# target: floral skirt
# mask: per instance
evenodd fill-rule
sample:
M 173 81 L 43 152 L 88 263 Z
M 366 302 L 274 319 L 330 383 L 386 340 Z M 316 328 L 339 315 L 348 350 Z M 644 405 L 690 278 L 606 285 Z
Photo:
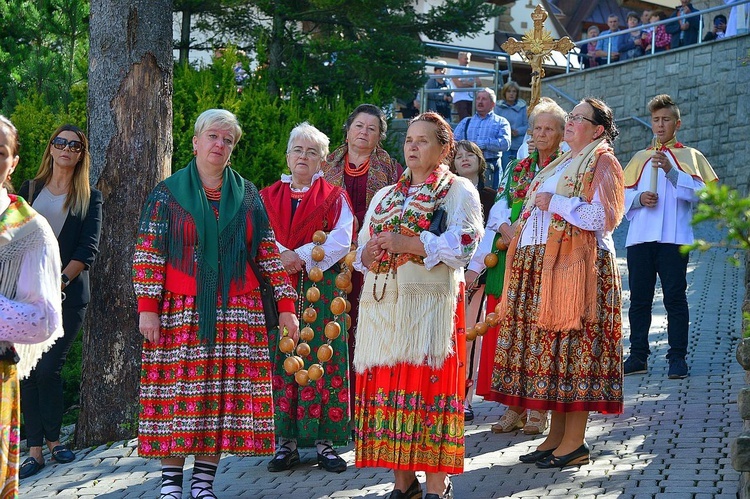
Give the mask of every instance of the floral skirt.
M 271 339 L 271 356 L 273 360 L 273 383 L 274 417 L 277 436 L 297 440 L 298 447 L 313 447 L 317 440 L 331 440 L 335 446 L 347 445 L 350 435 L 350 407 L 348 334 L 342 316 L 338 321 L 341 327 L 341 335 L 332 341 L 333 358 L 323 364 L 324 374 L 322 378 L 303 387 L 299 386 L 293 376 L 286 373 L 282 365 L 287 356 L 278 349 L 278 338 L 274 335 Z M 320 300 L 313 305 L 318 314 L 316 322 L 309 324 L 316 336 L 309 343 L 312 352 L 304 359 L 305 369 L 318 362 L 316 354 L 319 346 L 327 342 L 323 327 L 335 317 L 330 310 L 330 303 L 335 296 L 344 295 L 334 285 L 334 280 L 338 272 L 330 269 L 324 272 L 324 279 L 316 285 L 321 291 Z M 305 293 L 313 283 L 306 279 L 301 279 L 297 292 L 306 307 Z
M 190 455 L 214 455 L 226 452 L 238 455 L 272 455 L 274 447 L 273 404 L 271 394 L 271 376 L 267 333 L 265 329 L 262 305 L 258 290 L 230 298 L 225 313 L 218 306 L 215 345 L 209 348 L 197 338 L 198 320 L 195 297 L 165 292 L 161 306 L 161 337 L 157 345 L 144 341 L 142 357 L 139 434 L 139 456 L 161 458 Z
M 15 364 L 8 361 L 0 361 L 0 499 L 17 499 L 19 492 L 18 475 L 19 471 L 20 415 L 20 387 Z
M 536 327 L 541 283 L 541 270 L 544 251 L 543 244 L 518 248 L 513 261 L 507 290 L 508 308 L 506 317 L 500 322 L 491 388 L 497 392 L 499 401 L 507 405 L 518 405 L 529 409 L 567 412 L 578 411 L 594 411 L 619 414 L 623 409 L 623 386 L 621 325 L 621 280 L 614 256 L 610 252 L 599 249 L 596 260 L 597 276 L 597 315 L 595 320 L 585 324 L 581 330 L 549 331 Z
M 492 375 L 494 367 L 495 352 L 497 343 L 497 338 L 498 326 L 489 328 L 482 338 L 478 373 L 476 383 L 476 394 L 483 397 L 485 400 L 498 401 L 498 394 L 491 390 Z M 497 297 L 490 295 L 486 295 L 486 314 L 492 313 L 499 302 Z
M 357 437 L 355 444 L 355 461 L 357 467 L 383 467 L 393 469 L 432 472 L 462 473 L 464 463 L 464 421 L 463 408 L 466 378 L 464 361 L 466 353 L 464 302 L 462 285 L 453 331 L 454 351 L 440 369 L 433 369 L 426 365 L 398 364 L 392 367 L 378 366 L 356 376 L 355 429 Z

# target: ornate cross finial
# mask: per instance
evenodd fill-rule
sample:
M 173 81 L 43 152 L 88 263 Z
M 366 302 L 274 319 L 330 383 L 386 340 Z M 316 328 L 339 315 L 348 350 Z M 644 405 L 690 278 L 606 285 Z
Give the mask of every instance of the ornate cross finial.
M 548 16 L 547 12 L 541 5 L 537 5 L 531 16 L 534 25 L 533 29 L 526 32 L 520 42 L 514 38 L 509 38 L 501 47 L 510 55 L 517 53 L 530 64 L 532 71 L 531 89 L 532 95 L 527 112 L 530 113 L 539 101 L 541 94 L 541 80 L 545 75 L 543 64 L 545 60 L 551 60 L 551 51 L 557 51 L 565 54 L 574 48 L 575 44 L 567 36 L 557 40 L 553 39 L 550 32 L 544 28 L 544 22 Z

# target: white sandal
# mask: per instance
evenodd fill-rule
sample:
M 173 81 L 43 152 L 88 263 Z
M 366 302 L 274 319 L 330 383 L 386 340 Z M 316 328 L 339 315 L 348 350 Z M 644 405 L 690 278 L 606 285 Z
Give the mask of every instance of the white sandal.
M 507 433 L 523 427 L 526 421 L 526 413 L 525 409 L 522 413 L 518 413 L 509 408 L 508 408 L 497 423 L 492 425 L 491 430 L 494 433 Z
M 526 424 L 522 429 L 522 432 L 527 435 L 535 435 L 543 433 L 548 427 L 547 411 L 541 411 L 531 410 L 529 413 Z

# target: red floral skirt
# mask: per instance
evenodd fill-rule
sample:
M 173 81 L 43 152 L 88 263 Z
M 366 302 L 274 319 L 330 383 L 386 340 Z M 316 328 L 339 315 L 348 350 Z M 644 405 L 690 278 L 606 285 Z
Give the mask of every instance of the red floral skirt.
M 508 301 L 508 311 L 499 326 L 492 385 L 502 403 L 536 410 L 575 411 L 593 411 L 618 414 L 623 411 L 623 386 L 621 325 L 621 280 L 614 256 L 610 252 L 599 249 L 596 261 L 597 275 L 597 316 L 594 321 L 584 324 L 583 329 L 559 332 L 539 329 L 537 323 L 544 244 L 518 248 L 513 261 L 506 293 Z
M 463 472 L 464 454 L 464 421 L 463 408 L 466 375 L 464 361 L 466 354 L 463 285 L 459 296 L 453 331 L 454 351 L 440 369 L 433 369 L 426 365 L 398 364 L 392 367 L 384 366 L 376 367 L 356 376 L 355 431 L 357 435 L 355 447 L 356 467 L 382 467 L 393 469 L 457 474 Z
M 485 400 L 498 401 L 498 393 L 491 391 L 491 386 L 497 340 L 498 326 L 488 328 L 487 332 L 482 336 L 480 358 L 475 391 L 477 395 L 482 396 Z M 492 313 L 499 302 L 497 297 L 490 295 L 486 295 L 486 313 Z
M 161 337 L 157 346 L 145 340 L 143 347 L 140 396 L 139 455 L 144 457 L 163 458 L 193 454 L 214 455 L 226 452 L 238 455 L 272 455 L 274 447 L 273 405 L 271 394 L 271 378 L 268 339 L 264 324 L 263 310 L 258 290 L 244 295 L 231 297 L 225 312 L 218 308 L 217 313 L 215 346 L 208 348 L 197 339 L 198 321 L 195 297 L 165 292 L 161 306 Z

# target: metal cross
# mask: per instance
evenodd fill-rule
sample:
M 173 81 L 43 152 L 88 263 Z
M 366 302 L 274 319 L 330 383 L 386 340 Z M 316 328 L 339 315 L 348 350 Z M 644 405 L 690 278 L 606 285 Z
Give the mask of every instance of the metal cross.
M 545 60 L 552 60 L 551 51 L 557 51 L 565 54 L 574 48 L 575 44 L 566 36 L 558 40 L 553 39 L 550 32 L 544 28 L 544 21 L 548 18 L 548 13 L 541 5 L 537 5 L 531 16 L 534 25 L 533 29 L 526 32 L 520 42 L 511 36 L 501 47 L 510 55 L 517 53 L 530 64 L 532 70 L 531 89 L 531 100 L 526 111 L 529 115 L 540 99 L 541 93 L 541 80 L 545 75 L 543 64 Z

